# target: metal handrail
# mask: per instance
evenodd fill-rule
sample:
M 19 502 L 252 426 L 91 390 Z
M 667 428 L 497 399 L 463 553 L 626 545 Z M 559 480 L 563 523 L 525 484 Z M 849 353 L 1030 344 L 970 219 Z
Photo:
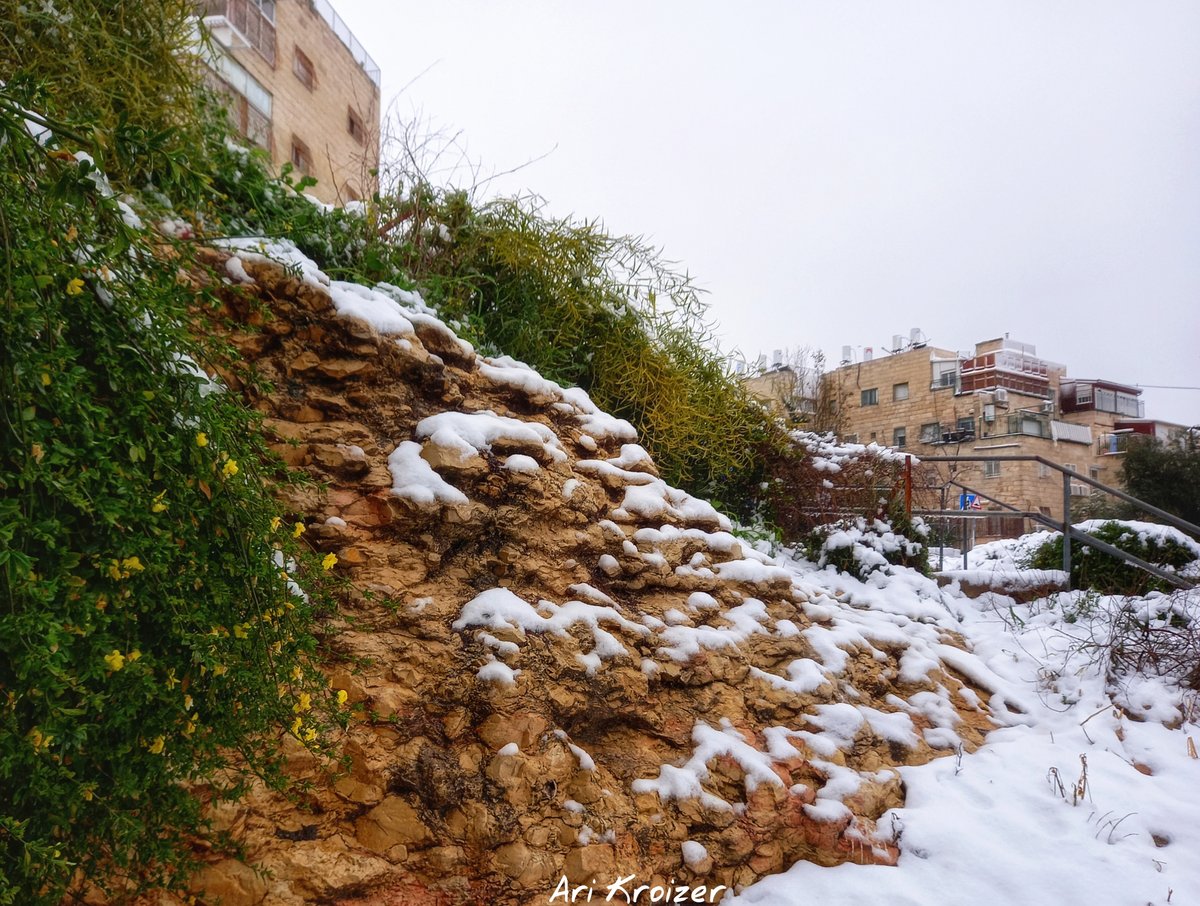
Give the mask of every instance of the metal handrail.
M 1070 481 L 1078 480 L 1131 503 L 1146 512 L 1158 516 L 1183 531 L 1200 537 L 1200 527 L 1151 505 L 1133 496 L 1036 455 L 1013 454 L 993 456 L 967 455 L 922 457 L 922 462 L 991 462 L 1014 461 L 1037 462 L 1061 473 L 1064 477 L 1063 521 L 1060 523 L 1043 514 L 1022 511 L 998 499 L 972 488 L 953 478 L 947 480 L 947 486 L 954 486 L 996 505 L 1013 514 L 1024 516 L 1063 533 L 1063 570 L 1071 581 L 1071 539 L 1108 554 L 1137 567 L 1182 589 L 1194 588 L 1196 584 L 1107 543 L 1072 525 L 1070 519 Z
M 1177 528 L 1196 537 L 1200 537 L 1200 527 L 1194 524 L 1145 502 L 1123 491 L 1106 485 L 1095 479 L 1068 469 L 1041 456 L 1015 454 L 1011 455 L 983 456 L 974 454 L 954 456 L 921 456 L 921 462 L 945 462 L 1032 461 L 1042 464 L 1076 480 L 1097 488 L 1134 505 L 1143 511 L 1156 516 Z

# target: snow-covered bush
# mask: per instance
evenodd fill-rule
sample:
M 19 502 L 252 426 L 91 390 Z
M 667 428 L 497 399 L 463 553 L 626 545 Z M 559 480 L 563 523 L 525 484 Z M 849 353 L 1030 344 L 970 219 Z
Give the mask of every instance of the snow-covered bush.
M 857 517 L 818 527 L 809 534 L 805 543 L 806 556 L 820 567 L 831 565 L 864 581 L 873 573 L 880 571 L 887 575 L 891 574 L 893 566 L 909 567 L 925 573 L 927 569 L 927 552 L 924 539 L 928 534 L 928 526 L 918 517 L 907 524 L 908 532 L 881 516 L 873 519 Z
M 1132 555 L 1162 568 L 1200 576 L 1200 544 L 1174 528 L 1145 522 L 1109 520 L 1078 523 L 1077 528 Z M 1113 556 L 1079 544 L 1072 544 L 1072 587 L 1092 589 L 1108 594 L 1138 594 L 1150 590 L 1166 590 L 1165 582 Z M 1061 533 L 1051 533 L 1043 543 L 1033 551 L 1025 565 L 1035 569 L 1060 569 L 1062 564 L 1063 544 Z

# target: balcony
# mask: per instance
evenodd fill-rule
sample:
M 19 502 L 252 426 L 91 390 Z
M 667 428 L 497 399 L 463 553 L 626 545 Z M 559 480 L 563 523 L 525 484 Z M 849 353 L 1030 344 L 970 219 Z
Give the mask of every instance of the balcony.
M 274 68 L 276 61 L 276 31 L 274 21 L 274 0 L 201 0 L 199 5 L 204 24 L 219 43 L 228 48 L 252 47 Z

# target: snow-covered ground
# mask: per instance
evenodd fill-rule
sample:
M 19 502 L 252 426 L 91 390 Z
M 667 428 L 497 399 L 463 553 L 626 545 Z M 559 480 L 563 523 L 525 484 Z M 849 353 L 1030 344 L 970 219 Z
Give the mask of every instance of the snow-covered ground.
M 1004 697 L 1026 711 L 1019 724 L 995 730 L 980 750 L 900 770 L 908 791 L 905 806 L 879 821 L 880 830 L 895 828 L 902 854 L 898 867 L 843 865 L 832 869 L 802 862 L 741 892 L 727 903 L 790 906 L 887 903 L 893 906 L 956 906 L 972 902 L 1051 906 L 1134 906 L 1200 903 L 1200 704 L 1200 696 L 1163 677 L 1148 677 L 1111 670 L 1101 651 L 1117 614 L 1142 612 L 1164 625 L 1172 618 L 1200 620 L 1200 590 L 1130 599 L 1070 591 L 1022 605 L 992 593 L 972 601 L 947 593 L 945 624 L 961 632 L 980 659 L 1005 683 Z M 899 611 L 937 593 L 911 572 L 895 569 L 890 577 L 874 575 L 869 583 L 796 564 L 803 583 L 823 585 L 829 593 L 860 607 Z M 1012 569 L 1014 544 L 970 552 L 970 565 Z

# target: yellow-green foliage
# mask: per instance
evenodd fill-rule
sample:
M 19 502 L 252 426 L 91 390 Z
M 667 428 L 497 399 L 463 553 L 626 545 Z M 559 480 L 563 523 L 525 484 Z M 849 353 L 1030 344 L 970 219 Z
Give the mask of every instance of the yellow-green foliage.
M 613 236 L 597 223 L 547 217 L 533 200 L 508 199 L 491 203 L 452 221 L 452 242 L 440 254 L 428 259 L 425 281 L 448 315 L 460 319 L 477 340 L 529 363 L 557 382 L 584 387 L 600 407 L 632 421 L 669 481 L 728 503 L 744 503 L 756 472 L 755 444 L 770 432 L 764 414 L 725 366 L 708 333 L 702 300 L 687 275 L 675 272 L 654 249 L 638 238 Z
M 201 122 L 198 115 L 200 75 L 198 57 L 182 49 L 196 46 L 195 2 L 185 0 L 0 0 L 0 74 L 13 95 L 25 98 L 27 106 L 71 124 L 80 131 L 112 180 L 133 186 L 178 179 L 182 170 L 198 176 L 199 164 L 191 157 L 203 147 Z M 145 154 L 148 148 L 165 146 L 166 156 Z

